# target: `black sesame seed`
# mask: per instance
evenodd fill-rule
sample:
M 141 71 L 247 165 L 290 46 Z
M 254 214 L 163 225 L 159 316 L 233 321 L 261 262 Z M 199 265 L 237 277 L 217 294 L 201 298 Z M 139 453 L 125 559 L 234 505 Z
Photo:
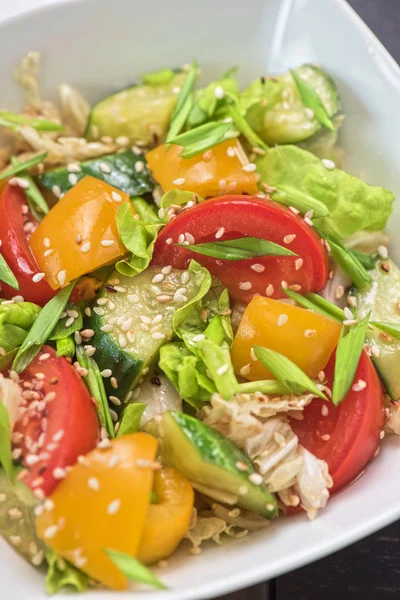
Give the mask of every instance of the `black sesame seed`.
M 113 293 L 117 293 L 117 291 L 114 287 L 114 286 L 109 284 L 105 286 L 106 291 L 112 292 Z
M 153 376 L 151 379 L 151 383 L 158 386 L 161 386 L 161 382 L 159 377 L 157 376 Z

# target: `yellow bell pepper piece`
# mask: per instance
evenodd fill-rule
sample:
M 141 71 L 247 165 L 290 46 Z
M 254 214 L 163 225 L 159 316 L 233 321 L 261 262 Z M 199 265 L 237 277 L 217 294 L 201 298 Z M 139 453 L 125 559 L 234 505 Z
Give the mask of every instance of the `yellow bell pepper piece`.
M 125 202 L 130 202 L 128 195 L 105 182 L 94 177 L 86 176 L 70 189 L 46 215 L 32 235 L 30 242 L 31 247 L 39 266 L 40 271 L 44 272 L 49 285 L 54 289 L 64 286 L 74 279 L 123 257 L 125 250 L 118 233 L 116 222 L 116 214 L 119 206 Z
M 155 473 L 153 489 L 157 495 L 157 503 L 149 506 L 141 544 L 137 558 L 145 564 L 150 564 L 168 557 L 173 554 L 177 546 L 188 530 L 194 501 L 194 493 L 192 487 L 186 478 L 173 468 L 167 468 Z
M 177 145 L 170 145 L 169 150 L 165 144 L 157 147 L 146 155 L 147 163 L 156 180 L 166 192 L 173 189 L 193 192 L 205 198 L 228 194 L 239 194 L 246 193 L 250 195 L 258 194 L 257 177 L 253 171 L 246 170 L 249 161 L 238 139 L 231 139 L 221 143 L 201 154 L 192 158 L 180 158 L 182 147 Z
M 112 441 L 109 448 L 97 448 L 84 457 L 83 462 L 76 464 L 53 492 L 43 511 L 36 519 L 37 534 L 50 547 L 94 579 L 115 590 L 127 589 L 128 580 L 112 562 L 103 550 L 112 549 L 134 556 L 138 552 L 143 535 L 153 482 L 154 474 L 152 463 L 155 459 L 157 450 L 157 440 L 149 434 L 140 432 L 120 437 Z
M 309 377 L 314 378 L 326 365 L 338 342 L 341 324 L 321 315 L 305 309 L 260 296 L 255 296 L 246 309 L 232 345 L 231 354 L 235 372 L 251 381 L 274 378 L 270 372 L 257 360 L 253 360 L 251 351 L 254 345 L 260 345 L 280 353 L 287 357 L 306 373 Z

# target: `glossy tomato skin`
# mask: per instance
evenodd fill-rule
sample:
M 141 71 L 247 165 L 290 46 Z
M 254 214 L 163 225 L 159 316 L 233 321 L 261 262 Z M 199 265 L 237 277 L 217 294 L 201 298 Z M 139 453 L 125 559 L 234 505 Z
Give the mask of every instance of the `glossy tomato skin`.
M 328 463 L 330 473 L 335 483 L 330 493 L 337 491 L 353 481 L 362 471 L 366 465 L 374 456 L 380 444 L 380 433 L 384 424 L 384 402 L 383 389 L 375 369 L 368 355 L 363 350 L 354 381 L 362 380 L 366 383 L 366 387 L 359 391 L 350 390 L 342 403 L 337 407 L 318 398 L 314 399 L 304 410 L 304 419 L 300 421 L 292 419 L 291 426 L 299 438 L 300 443 L 311 452 Z M 335 361 L 335 355 L 333 355 L 324 371 L 328 381 L 328 387 L 331 387 Z M 328 413 L 325 417 L 321 411 L 324 405 L 328 409 Z M 323 441 L 322 436 L 330 436 L 328 440 Z
M 313 228 L 305 223 L 304 219 L 294 214 L 288 209 L 274 202 L 253 197 L 229 195 L 208 200 L 180 214 L 166 225 L 156 241 L 153 257 L 153 265 L 171 265 L 175 268 L 186 269 L 191 259 L 195 259 L 221 280 L 228 287 L 231 297 L 237 300 L 248 303 L 255 294 L 277 298 L 285 297 L 281 288 L 285 286 L 295 286 L 294 290 L 305 292 L 318 291 L 324 287 L 328 276 L 328 256 L 320 237 Z M 233 262 L 204 256 L 177 245 L 179 236 L 189 233 L 194 239 L 196 244 L 213 241 L 220 241 L 249 236 L 262 238 L 276 243 L 294 252 L 297 256 L 280 256 L 260 257 Z
M 42 490 L 45 496 L 50 494 L 62 478 L 64 469 L 76 463 L 78 456 L 86 454 L 95 447 L 99 438 L 99 425 L 94 404 L 83 381 L 71 364 L 64 357 L 58 357 L 52 348 L 45 346 L 42 351 L 20 376 L 20 383 L 24 389 L 23 395 L 26 402 L 23 406 L 23 414 L 15 426 L 14 435 L 15 444 L 14 449 L 19 448 L 22 452 L 23 465 L 29 470 L 23 481 L 34 490 Z
M 8 184 L 0 196 L 0 239 L 2 243 L 1 251 L 7 263 L 18 280 L 20 290 L 16 290 L 1 282 L 0 298 L 10 299 L 17 295 L 22 295 L 26 301 L 30 301 L 42 306 L 48 302 L 55 294 L 44 278 L 38 283 L 33 282 L 32 277 L 40 271 L 39 267 L 29 245 L 29 237 L 31 232 L 25 232 L 24 225 L 30 221 L 35 227 L 37 223 L 31 214 L 23 214 L 28 208 L 24 192 L 21 188 Z

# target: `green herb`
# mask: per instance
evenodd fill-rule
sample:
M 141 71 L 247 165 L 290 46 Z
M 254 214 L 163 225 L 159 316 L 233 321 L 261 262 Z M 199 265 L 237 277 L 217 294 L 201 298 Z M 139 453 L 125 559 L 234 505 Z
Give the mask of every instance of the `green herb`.
M 190 202 L 201 202 L 205 200 L 199 195 L 189 191 L 183 191 L 174 189 L 167 192 L 161 197 L 160 204 L 161 208 L 167 208 L 173 205 L 178 206 L 183 206 Z
M 79 592 L 84 592 L 88 590 L 89 586 L 89 577 L 51 549 L 46 550 L 46 558 L 48 565 L 48 570 L 46 575 L 45 584 L 46 590 L 49 595 L 53 595 L 67 588 L 72 588 Z
M 104 383 L 97 364 L 93 358 L 87 356 L 82 346 L 77 344 L 76 349 L 76 353 L 77 359 L 81 367 L 87 370 L 87 375 L 83 377 L 87 387 L 91 395 L 95 400 L 97 404 L 98 415 L 101 426 L 106 428 L 110 438 L 114 438 L 115 436 L 114 428 L 111 416 L 106 393 L 104 387 Z
M 196 128 L 176 136 L 169 140 L 170 143 L 183 146 L 183 149 L 179 155 L 183 158 L 191 158 L 213 147 L 227 139 L 226 135 L 232 127 L 232 123 L 223 123 L 215 121 L 212 121 Z
M 16 351 L 25 339 L 29 331 L 41 310 L 39 306 L 28 302 L 19 302 L 11 304 L 0 304 L 0 346 L 8 354 L 0 359 L 0 371 L 4 369 L 3 361 L 9 361 L 11 353 Z
M 28 125 L 39 131 L 44 131 L 48 132 L 55 131 L 64 131 L 64 125 L 48 120 L 36 118 L 32 118 L 6 111 L 0 111 L 0 126 L 15 129 L 24 125 Z
M 19 284 L 15 276 L 8 265 L 2 254 L 0 254 L 0 280 L 17 290 L 19 290 Z
M 345 398 L 351 386 L 354 379 L 365 340 L 365 338 L 369 323 L 370 313 L 363 319 L 349 329 L 343 326 L 336 351 L 336 356 L 332 394 L 332 401 L 335 406 L 339 405 Z
M 171 116 L 169 131 L 167 137 L 167 145 L 176 136 L 177 136 L 183 127 L 190 112 L 193 100 L 192 99 L 194 85 L 197 75 L 197 62 L 193 61 L 190 66 L 185 79 L 177 97 L 176 104 Z
M 369 273 L 355 255 L 342 245 L 339 241 L 334 239 L 330 236 L 325 235 L 324 237 L 328 242 L 330 247 L 330 251 L 336 262 L 340 265 L 350 278 L 351 280 L 358 289 L 363 289 L 371 283 L 372 279 Z
M 316 91 L 304 78 L 297 74 L 295 70 L 290 71 L 304 105 L 313 111 L 316 118 L 320 123 L 333 132 L 335 128 L 323 103 L 320 97 Z
M 120 426 L 118 430 L 117 437 L 137 432 L 139 430 L 141 418 L 147 404 L 142 402 L 133 402 L 126 407 L 123 413 L 122 418 L 120 422 Z
M 56 340 L 56 353 L 57 357 L 65 356 L 72 358 L 75 354 L 75 342 L 73 336 L 67 336 L 69 337 L 60 338 Z
M 197 253 L 206 256 L 232 261 L 236 261 L 265 256 L 296 256 L 296 254 L 286 248 L 262 238 L 250 237 L 244 237 L 230 240 L 214 242 L 208 242 L 197 244 L 188 245 L 176 244 Z
M 352 249 L 348 248 L 348 250 L 358 261 L 365 269 L 370 270 L 374 269 L 376 265 L 376 257 L 375 257 L 370 254 L 354 249 Z
M 386 322 L 370 321 L 370 325 L 371 325 L 386 333 L 392 337 L 396 339 L 400 339 L 400 324 L 388 322 Z
M 130 580 L 136 582 L 145 584 L 158 589 L 167 589 L 165 585 L 144 565 L 137 559 L 128 555 L 112 549 L 104 549 L 105 554 L 106 554 L 117 568 Z
M 316 223 L 320 230 L 341 239 L 346 238 L 358 231 L 380 231 L 385 228 L 386 223 L 392 211 L 394 197 L 391 192 L 383 188 L 372 186 L 338 168 L 332 168 L 312 153 L 293 145 L 280 145 L 268 149 L 265 155 L 256 158 L 257 171 L 261 176 L 261 180 L 278 189 L 294 189 L 312 198 L 325 206 L 329 214 Z M 274 193 L 273 199 L 279 202 L 278 194 Z M 314 209 L 314 219 L 317 214 Z
M 26 368 L 39 352 L 51 334 L 67 304 L 69 297 L 76 283 L 76 279 L 63 289 L 42 308 L 37 318 L 20 348 L 13 362 L 13 368 L 18 374 Z
M 263 149 L 267 149 L 269 147 L 267 145 L 250 126 L 244 117 L 240 114 L 236 108 L 230 106 L 228 110 L 229 110 L 229 114 L 240 133 L 248 140 L 252 147 L 258 147 Z
M 0 181 L 11 177 L 16 175 L 22 171 L 28 170 L 28 169 L 41 163 L 47 156 L 47 152 L 44 152 L 36 156 L 23 162 L 19 162 L 19 164 L 11 168 L 6 171 L 3 171 L 0 175 Z
M 149 73 L 142 76 L 142 80 L 145 84 L 152 85 L 158 85 L 167 84 L 171 82 L 174 77 L 174 73 L 171 69 L 165 68 L 167 69 L 162 69 L 156 72 Z
M 293 300 L 300 306 L 318 313 L 322 315 L 336 320 L 341 322 L 346 319 L 344 312 L 341 308 L 335 305 L 317 294 L 309 293 L 304 296 L 296 292 L 282 288 L 282 290 L 287 296 Z
M 277 202 L 286 206 L 290 206 L 296 208 L 303 216 L 312 209 L 314 218 L 326 217 L 329 216 L 329 211 L 325 205 L 314 197 L 295 188 L 289 185 L 280 185 L 271 195 L 272 199 Z
M 60 340 L 68 337 L 73 334 L 77 331 L 81 330 L 83 326 L 83 318 L 82 313 L 79 306 L 72 303 L 68 302 L 63 312 L 68 313 L 64 317 L 59 320 L 56 325 L 49 338 L 49 340 Z M 75 317 L 76 312 L 78 316 L 74 319 L 73 323 L 67 327 L 66 326 L 67 323 L 71 318 L 68 312 L 71 313 L 72 310 Z
M 157 233 L 160 227 L 160 223 L 145 223 L 135 218 L 128 203 L 124 203 L 119 206 L 116 219 L 118 231 L 122 242 L 127 249 L 133 254 L 127 259 L 123 259 L 116 263 L 116 269 L 122 274 L 131 277 L 141 272 L 147 268 L 151 260 L 155 242 L 157 237 Z
M 190 129 L 205 123 L 208 120 L 218 115 L 222 117 L 228 116 L 227 109 L 232 103 L 237 104 L 239 99 L 238 86 L 237 81 L 233 78 L 231 73 L 226 72 L 220 80 L 213 81 L 204 89 L 198 92 L 193 106 L 187 120 L 187 127 Z
M 0 461 L 8 477 L 12 480 L 14 477 L 14 467 L 12 458 L 11 441 L 11 428 L 8 410 L 0 397 Z
M 258 381 L 251 381 L 238 384 L 237 389 L 237 393 L 245 393 L 247 394 L 259 392 L 268 395 L 286 395 L 291 393 L 291 390 L 286 386 L 278 381 L 274 380 L 260 380 Z
M 44 198 L 36 184 L 30 175 L 24 171 L 20 172 L 20 177 L 26 180 L 29 185 L 24 191 L 31 211 L 35 217 L 39 220 L 43 217 L 43 214 L 47 214 L 49 210 L 48 206 Z M 11 157 L 11 161 L 14 167 L 19 167 L 21 164 L 16 157 Z
M 319 389 L 313 381 L 295 364 L 285 356 L 269 349 L 258 346 L 254 346 L 254 352 L 258 360 L 292 393 L 296 395 L 300 395 L 306 392 L 310 392 L 323 399 L 327 400 L 326 396 Z
M 153 208 L 153 206 L 140 197 L 132 197 L 131 201 L 137 215 L 138 214 L 141 220 L 148 223 L 157 223 L 162 224 L 162 220 L 158 216 L 155 204 Z

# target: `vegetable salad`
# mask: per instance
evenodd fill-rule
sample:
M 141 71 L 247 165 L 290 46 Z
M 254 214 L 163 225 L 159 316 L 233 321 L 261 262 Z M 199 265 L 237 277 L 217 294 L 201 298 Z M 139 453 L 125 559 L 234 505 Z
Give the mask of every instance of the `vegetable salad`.
M 80 93 L 67 84 L 60 85 L 58 106 L 41 98 L 38 80 L 39 54 L 30 53 L 15 72 L 27 95 L 22 113 L 0 110 L 0 296 L 0 533 L 9 544 L 36 568 L 46 566 L 46 588 L 50 595 L 69 586 L 81 592 L 93 587 L 123 590 L 133 583 L 163 589 L 161 569 L 179 545 L 197 556 L 207 540 L 224 544 L 299 512 L 313 520 L 334 493 L 351 483 L 377 454 L 385 433 L 400 433 L 400 376 L 400 271 L 388 253 L 388 239 L 383 230 L 392 210 L 393 194 L 346 173 L 336 136 L 343 122 L 339 93 L 330 75 L 316 65 L 304 65 L 277 76 L 263 75 L 243 90 L 232 68 L 204 87 L 198 86 L 199 67 L 195 61 L 181 68 L 144 74 L 139 82 L 90 106 Z

